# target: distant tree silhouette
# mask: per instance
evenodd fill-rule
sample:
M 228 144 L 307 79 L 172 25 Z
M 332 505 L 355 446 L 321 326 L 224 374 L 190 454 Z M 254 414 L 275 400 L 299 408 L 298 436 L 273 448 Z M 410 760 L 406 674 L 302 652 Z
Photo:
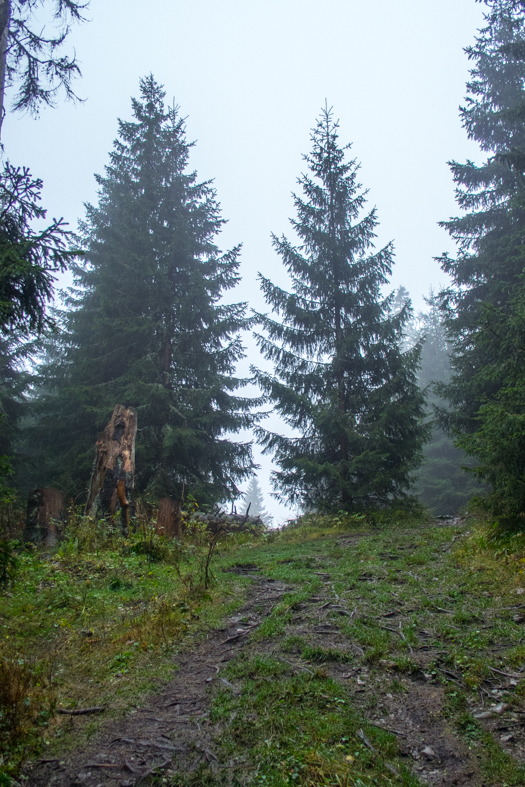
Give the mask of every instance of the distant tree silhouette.
M 242 513 L 246 514 L 249 507 L 249 512 L 250 516 L 259 516 L 266 525 L 270 524 L 272 520 L 271 516 L 266 510 L 264 506 L 264 501 L 263 494 L 256 476 L 253 476 L 250 480 L 247 491 L 243 495 L 244 500 Z

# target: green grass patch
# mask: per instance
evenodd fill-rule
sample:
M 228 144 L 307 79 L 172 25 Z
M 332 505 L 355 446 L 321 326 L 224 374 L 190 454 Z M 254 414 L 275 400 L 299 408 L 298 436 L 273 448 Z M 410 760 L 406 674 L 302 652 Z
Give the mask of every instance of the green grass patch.
M 273 657 L 251 659 L 237 659 L 228 666 L 227 676 L 232 685 L 218 687 L 213 696 L 211 721 L 220 727 L 221 752 L 224 760 L 238 762 L 233 783 L 283 787 L 291 785 L 362 785 L 418 784 L 409 774 L 397 780 L 385 768 L 385 762 L 395 762 L 398 754 L 397 742 L 392 734 L 368 726 L 355 710 L 344 688 L 322 674 L 294 674 L 288 663 Z M 250 763 L 257 763 L 254 769 L 243 771 L 242 755 L 249 751 Z M 376 752 L 371 752 L 356 733 L 363 730 Z M 182 775 L 178 774 L 175 782 L 180 784 Z
M 19 549 L 16 558 L 16 574 L 0 596 L 0 757 L 0 775 L 17 775 L 24 758 L 36 755 L 44 747 L 51 752 L 67 738 L 71 746 L 76 740 L 66 734 L 67 717 L 55 714 L 58 708 L 71 709 L 99 705 L 107 707 L 103 719 L 124 714 L 132 703 L 170 677 L 176 667 L 173 655 L 205 627 L 218 625 L 221 619 L 240 605 L 248 579 L 216 570 L 217 579 L 207 590 L 204 586 L 203 567 L 207 547 L 206 535 L 191 535 L 185 543 L 168 542 L 144 527 L 129 539 L 122 539 L 109 524 L 76 517 L 71 521 L 65 538 L 54 551 Z M 95 730 L 99 719 L 78 717 L 77 738 Z M 223 544 L 223 558 L 226 562 L 233 546 L 231 539 Z

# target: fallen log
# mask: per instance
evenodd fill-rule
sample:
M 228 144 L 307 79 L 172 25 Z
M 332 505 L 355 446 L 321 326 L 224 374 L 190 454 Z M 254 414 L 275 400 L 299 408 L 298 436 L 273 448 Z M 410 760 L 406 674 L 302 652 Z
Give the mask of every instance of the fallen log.
M 106 709 L 105 706 L 97 706 L 95 707 L 86 708 L 80 709 L 74 709 L 70 710 L 61 708 L 57 709 L 57 713 L 63 715 L 69 715 L 73 716 L 88 715 L 102 712 Z
M 190 515 L 186 521 L 189 527 L 193 524 L 205 524 L 210 531 L 215 533 L 219 530 L 226 532 L 240 532 L 254 530 L 264 530 L 266 526 L 259 515 L 254 516 L 234 514 L 228 514 L 224 512 L 216 512 L 209 514 L 198 512 Z
M 103 432 L 99 434 L 96 444 L 96 457 L 90 485 L 90 491 L 85 511 L 86 514 L 96 517 L 109 515 L 113 516 L 120 510 L 123 536 L 129 533 L 129 520 L 133 510 L 132 493 L 134 482 L 135 460 L 135 441 L 137 429 L 137 415 L 134 408 L 116 405 L 110 421 Z

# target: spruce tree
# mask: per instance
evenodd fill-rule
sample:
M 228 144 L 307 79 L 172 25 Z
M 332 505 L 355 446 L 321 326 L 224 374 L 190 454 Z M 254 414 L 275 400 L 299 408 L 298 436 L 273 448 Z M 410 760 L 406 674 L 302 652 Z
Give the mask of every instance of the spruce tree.
M 443 223 L 460 248 L 455 258 L 445 255 L 441 258 L 442 268 L 452 277 L 452 285 L 442 293 L 442 306 L 446 314 L 446 325 L 452 348 L 452 375 L 449 383 L 441 388 L 441 392 L 449 401 L 449 411 L 442 410 L 440 421 L 457 436 L 457 444 L 477 461 L 476 474 L 493 488 L 487 504 L 496 513 L 513 518 L 525 511 L 525 422 L 522 411 L 525 391 L 523 330 L 522 326 L 525 298 L 524 270 L 525 266 L 525 182 L 523 176 L 525 162 L 525 4 L 516 0 L 489 0 L 484 27 L 472 47 L 466 50 L 473 63 L 466 104 L 461 111 L 463 124 L 470 139 L 476 140 L 487 157 L 483 164 L 452 162 L 451 167 L 456 187 L 457 201 L 464 214 Z
M 41 180 L 33 178 L 27 168 L 15 168 L 7 161 L 0 175 L 0 334 L 9 337 L 9 341 L 16 341 L 33 333 L 39 333 L 54 326 L 48 312 L 49 302 L 53 300 L 55 275 L 66 270 L 77 255 L 76 250 L 66 248 L 73 237 L 63 219 L 53 221 L 43 229 L 42 223 L 46 218 L 47 211 L 40 206 L 43 184 Z
M 198 182 L 196 173 L 188 170 L 189 145 L 178 108 L 165 108 L 163 90 L 150 75 L 140 83 L 141 98 L 132 102 L 134 120 L 119 122 L 119 131 L 105 176 L 98 176 L 99 200 L 96 206 L 89 205 L 80 233 L 87 263 L 75 267 L 76 280 L 63 321 L 63 333 L 56 346 L 49 348 L 55 358 L 45 366 L 44 383 L 54 394 L 47 397 L 41 413 L 42 445 L 53 438 L 53 458 L 48 454 L 47 479 L 78 493 L 88 482 L 96 432 L 104 426 L 115 403 L 137 408 L 139 427 L 136 460 L 138 489 L 155 497 L 192 495 L 203 503 L 238 497 L 237 481 L 252 474 L 251 444 L 233 441 L 232 434 L 252 425 L 252 400 L 239 396 L 236 390 L 246 382 L 235 377 L 236 362 L 244 355 L 239 334 L 248 324 L 243 303 L 226 304 L 222 298 L 238 281 L 239 247 L 221 254 L 214 241 L 224 222 L 211 182 Z
M 358 166 L 355 160 L 346 161 L 348 146 L 338 146 L 338 124 L 326 107 L 312 132 L 312 152 L 305 157 L 310 173 L 298 179 L 305 198 L 293 195 L 297 216 L 291 223 L 302 244 L 295 246 L 287 239 L 273 236 L 273 244 L 292 280 L 292 292 L 285 291 L 260 274 L 263 293 L 275 316 L 258 315 L 265 333 L 257 336 L 263 355 L 274 364 L 274 373 L 255 371 L 264 393 L 293 432 L 289 437 L 259 429 L 258 434 L 265 450 L 274 454 L 280 470 L 274 473 L 274 481 L 281 498 L 310 508 L 354 511 L 369 506 L 383 506 L 406 497 L 411 472 L 418 466 L 426 428 L 422 425 L 423 399 L 416 382 L 419 348 L 403 353 L 400 348 L 403 328 L 409 317 L 408 304 L 392 315 L 393 296 L 383 297 L 382 290 L 391 272 L 393 251 L 391 243 L 377 252 L 373 248 L 377 219 L 375 209 L 362 216 L 366 196 L 357 180 Z
M 14 500 L 16 496 L 16 490 L 21 480 L 22 467 L 26 471 L 23 458 L 20 454 L 21 422 L 27 414 L 27 396 L 29 392 L 31 377 L 26 368 L 29 352 L 29 345 L 14 336 L 0 336 L 0 504 Z
M 250 480 L 247 491 L 244 493 L 243 498 L 244 503 L 243 508 L 243 514 L 249 513 L 250 516 L 259 516 L 265 525 L 271 524 L 272 518 L 265 509 L 263 494 L 256 476 L 253 476 Z

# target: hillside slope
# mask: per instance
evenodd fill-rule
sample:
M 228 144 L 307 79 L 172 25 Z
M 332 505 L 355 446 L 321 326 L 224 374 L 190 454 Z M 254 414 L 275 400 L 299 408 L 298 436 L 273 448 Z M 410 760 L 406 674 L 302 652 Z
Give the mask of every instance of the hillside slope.
M 355 531 L 295 528 L 263 544 L 252 543 L 219 557 L 215 570 L 217 581 L 237 575 L 246 595 L 238 610 L 216 628 L 207 628 L 174 658 L 178 671 L 140 706 L 106 724 L 100 715 L 97 729 L 82 716 L 70 717 L 70 724 L 92 735 L 86 744 L 69 752 L 59 748 L 25 772 L 27 785 L 122 785 L 154 784 L 183 785 L 305 785 L 459 785 L 467 787 L 525 785 L 525 604 L 521 603 L 525 585 L 518 562 L 486 548 L 481 536 L 470 535 L 464 522 L 455 520 L 420 528 Z

